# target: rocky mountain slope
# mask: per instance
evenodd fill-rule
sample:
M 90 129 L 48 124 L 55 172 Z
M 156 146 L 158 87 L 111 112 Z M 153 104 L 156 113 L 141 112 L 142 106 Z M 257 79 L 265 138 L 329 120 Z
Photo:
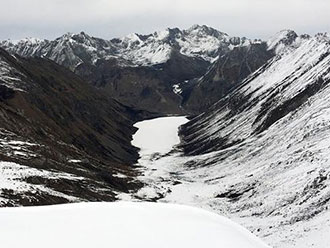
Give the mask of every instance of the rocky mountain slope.
M 203 155 L 185 166 L 197 169 L 191 174 L 195 177 L 204 174 L 199 179 L 212 185 L 209 194 L 214 196 L 209 201 L 218 210 L 227 211 L 229 215 L 242 217 L 242 222 L 276 247 L 290 247 L 299 242 L 298 247 L 322 247 L 321 240 L 304 238 L 304 232 L 312 237 L 315 228 L 317 233 L 330 229 L 328 211 L 330 200 L 330 169 L 328 165 L 329 155 L 329 126 L 330 64 L 330 37 L 319 33 L 316 37 L 296 37 L 289 43 L 276 44 L 277 56 L 245 81 L 231 93 L 212 107 L 210 111 L 196 118 L 182 129 L 184 143 L 183 148 L 186 155 Z M 273 240 L 275 235 L 278 240 Z M 305 243 L 298 240 L 304 239 Z
M 182 145 L 175 150 L 161 156 L 156 154 L 148 160 L 142 160 L 143 175 L 140 179 L 145 182 L 145 186 L 136 194 L 130 195 L 135 199 L 147 199 L 165 202 L 173 202 L 198 206 L 223 214 L 237 221 L 252 231 L 273 247 L 317 247 L 324 248 L 330 245 L 328 234 L 330 229 L 330 180 L 329 153 L 330 135 L 329 131 L 330 87 L 330 37 L 325 34 L 319 34 L 314 37 L 294 37 L 289 30 L 279 34 L 269 41 L 268 45 L 272 47 L 276 53 L 275 57 L 246 79 L 226 96 L 207 111 L 181 127 Z
M 26 57 L 45 57 L 51 59 L 23 58 L 0 51 L 0 153 L 1 180 L 3 184 L 0 197 L 0 205 L 55 203 L 86 200 L 112 200 L 116 198 L 183 203 L 211 209 L 239 222 L 274 247 L 328 247 L 330 224 L 330 169 L 329 165 L 330 81 L 330 37 L 325 34 L 299 36 L 291 30 L 282 31 L 266 42 L 235 38 L 204 26 L 195 26 L 187 30 L 170 29 L 149 35 L 133 35 L 109 41 L 90 37 L 83 33 L 76 35 L 68 34 L 54 41 L 30 39 L 16 43 L 5 41 L 1 45 L 13 53 L 18 53 Z M 165 154 L 153 153 L 142 159 L 138 172 L 127 166 L 137 160 L 137 151 L 128 144 L 133 133 L 132 120 L 162 114 L 199 113 L 208 110 L 181 127 L 182 145 Z M 138 111 L 112 100 L 110 96 L 128 105 L 152 112 Z M 94 87 L 85 83 L 82 78 L 86 78 Z M 66 69 L 49 60 L 52 60 L 72 70 Z
M 247 46 L 239 46 L 225 53 L 216 60 L 208 71 L 203 77 L 193 80 L 187 84 L 183 84 L 182 96 L 183 100 L 182 104 L 184 109 L 195 114 L 201 113 L 207 109 L 223 97 L 228 94 L 229 91 L 238 85 L 248 76 L 257 70 L 275 55 L 274 50 L 269 48 L 265 42 L 258 43 L 254 43 Z
M 187 112 L 194 114 L 198 114 L 203 112 L 223 97 L 227 95 L 231 90 L 240 85 L 243 80 L 253 73 L 288 46 L 292 45 L 296 39 L 311 38 L 307 35 L 302 35 L 299 37 L 293 30 L 284 30 L 271 37 L 267 42 L 263 41 L 256 41 L 244 46 L 238 46 L 231 50 L 223 53 L 219 57 L 212 65 L 205 75 L 200 78 L 191 80 L 190 82 L 183 83 L 181 96 L 183 97 L 182 106 Z
M 220 57 L 238 48 L 238 52 L 233 53 L 236 58 L 243 62 L 245 56 L 251 45 L 260 43 L 260 41 L 252 41 L 245 38 L 233 37 L 207 26 L 195 25 L 185 31 L 177 28 L 168 29 L 147 35 L 131 34 L 125 37 L 109 40 L 105 40 L 89 36 L 83 32 L 79 34 L 66 34 L 52 41 L 35 39 L 25 39 L 18 41 L 5 40 L 1 42 L 0 46 L 13 54 L 18 54 L 25 57 L 46 57 L 88 79 L 91 84 L 104 89 L 109 95 L 126 104 L 137 108 L 163 114 L 179 114 L 206 109 L 210 102 L 204 103 L 205 97 L 209 98 L 209 91 L 196 89 L 194 93 L 190 94 L 192 85 L 189 84 L 189 91 L 180 96 L 179 91 L 174 91 L 175 87 L 183 87 L 182 84 L 196 78 L 202 77 L 207 71 L 210 65 Z M 259 56 L 254 56 L 248 68 L 236 69 L 236 65 L 229 65 L 225 73 L 230 75 L 224 77 L 225 85 L 230 85 L 234 82 L 226 82 L 236 76 L 231 76 L 239 70 L 239 79 L 263 64 L 269 56 L 265 51 L 260 51 L 262 55 L 258 61 Z M 208 87 L 212 89 L 216 86 L 216 90 L 212 92 L 212 103 L 214 98 L 219 99 L 223 95 L 217 96 L 218 92 L 226 91 L 220 83 Z M 198 99 L 192 100 L 182 107 L 182 100 L 187 101 L 190 95 Z M 223 57 L 217 64 L 223 64 Z
M 130 144 L 131 136 L 135 131 L 132 124 L 137 112 L 122 105 L 80 79 L 77 75 L 49 60 L 38 58 L 30 58 L 26 59 L 10 55 L 0 48 L 0 168 L 1 172 L 0 205 L 4 206 L 20 204 L 29 205 L 58 203 L 71 201 L 97 200 L 114 200 L 117 192 L 125 191 L 129 188 L 136 187 L 137 183 L 130 183 L 130 177 L 135 174 L 130 166 L 137 158 L 137 152 Z

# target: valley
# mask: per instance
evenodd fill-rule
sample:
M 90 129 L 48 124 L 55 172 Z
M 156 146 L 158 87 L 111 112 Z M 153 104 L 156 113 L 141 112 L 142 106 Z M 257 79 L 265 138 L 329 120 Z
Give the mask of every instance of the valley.
M 5 40 L 0 43 L 0 207 L 34 206 L 84 202 L 153 202 L 194 206 L 222 215 L 240 224 L 273 248 L 324 248 L 330 246 L 328 234 L 330 230 L 330 169 L 329 165 L 330 123 L 330 38 L 328 34 L 300 35 L 291 30 L 282 30 L 266 41 L 233 36 L 204 25 L 195 25 L 187 29 L 169 28 L 146 35 L 134 34 L 108 40 L 90 36 L 83 32 L 75 34 L 69 33 L 53 40 L 27 39 L 17 41 Z
M 309 216 L 310 210 L 304 211 L 302 207 L 293 211 L 300 215 L 300 219 L 287 221 L 286 213 L 281 214 L 280 209 L 290 209 L 294 207 L 293 186 L 299 191 L 300 184 L 308 183 L 307 175 L 295 168 L 291 169 L 276 168 L 274 172 L 268 169 L 269 178 L 265 178 L 262 166 L 267 166 L 267 161 L 263 160 L 248 162 L 247 158 L 239 158 L 242 154 L 231 154 L 236 159 L 229 158 L 218 161 L 219 152 L 213 152 L 200 156 L 186 156 L 179 146 L 179 126 L 187 121 L 184 117 L 164 117 L 140 122 L 134 125 L 139 128 L 133 139 L 132 143 L 141 149 L 139 153 L 141 157 L 136 165 L 141 174 L 137 179 L 145 185 L 138 192 L 124 193 L 117 196 L 124 201 L 142 202 L 146 201 L 162 203 L 172 203 L 197 207 L 225 216 L 245 227 L 272 247 L 288 248 L 295 247 L 303 248 L 314 247 L 327 247 L 330 243 L 328 235 L 330 224 L 330 216 L 326 207 L 322 206 L 322 210 L 314 218 Z M 235 147 L 219 153 L 230 154 Z M 238 166 L 235 159 L 247 160 L 239 163 L 243 166 Z M 296 173 L 306 178 L 296 179 Z M 257 180 L 258 175 L 263 179 Z M 280 178 L 286 182 L 279 182 Z M 231 164 L 236 164 L 234 168 Z M 315 195 L 315 200 L 319 197 Z

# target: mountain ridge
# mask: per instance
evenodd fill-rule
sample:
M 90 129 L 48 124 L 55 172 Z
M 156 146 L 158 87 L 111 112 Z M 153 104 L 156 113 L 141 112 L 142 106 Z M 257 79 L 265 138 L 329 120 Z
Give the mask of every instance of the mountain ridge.
M 14 42 L 2 41 L 0 45 L 13 54 L 17 53 L 25 57 L 41 57 L 48 58 L 68 68 L 87 80 L 96 87 L 104 89 L 110 96 L 127 105 L 134 108 L 163 115 L 174 114 L 188 114 L 195 115 L 201 113 L 224 96 L 245 78 L 283 50 L 299 45 L 297 41 L 310 38 L 310 36 L 298 36 L 293 30 L 284 30 L 276 34 L 267 41 L 249 39 L 232 36 L 205 25 L 195 25 L 187 29 L 171 28 L 145 35 L 133 33 L 123 37 L 106 40 L 90 36 L 83 32 L 76 34 L 68 33 L 52 41 L 35 39 Z
M 138 115 L 142 114 L 119 103 L 86 82 L 69 70 L 48 59 L 36 58 L 22 58 L 18 56 L 12 56 L 0 48 L 0 164 L 2 187 L 0 191 L 0 206 L 9 206 L 51 204 L 88 200 L 97 201 L 110 201 L 116 198 L 116 192 L 124 191 L 138 187 L 139 183 L 132 180 L 131 176 L 136 173 L 131 166 L 138 158 L 137 149 L 131 146 L 131 137 L 136 130 L 132 125 Z M 117 178 L 116 174 L 122 174 L 121 178 Z
M 15 41 L 5 40 L 0 43 L 0 46 L 12 53 L 16 53 L 22 56 L 43 56 L 48 57 L 60 64 L 63 63 L 50 51 L 55 49 L 59 44 L 68 43 L 76 43 L 82 45 L 82 48 L 89 49 L 94 58 L 105 58 L 113 56 L 130 61 L 134 66 L 153 65 L 166 62 L 167 57 L 171 49 L 176 48 L 184 55 L 202 58 L 211 63 L 217 56 L 217 50 L 221 45 L 221 43 L 225 43 L 229 46 L 236 46 L 240 44 L 242 38 L 242 45 L 247 39 L 245 38 L 231 37 L 226 34 L 208 26 L 196 24 L 187 29 L 171 28 L 145 35 L 133 33 L 120 38 L 115 38 L 108 40 L 90 36 L 84 32 L 76 33 L 67 33 L 53 40 L 30 38 Z M 73 70 L 78 63 L 78 59 L 75 63 L 70 63 L 69 68 Z M 101 53 L 93 54 L 94 49 L 99 50 Z M 140 59 L 133 59 L 131 53 Z M 141 55 L 137 50 L 141 50 L 145 53 Z M 153 47 L 152 43 L 156 44 L 157 48 Z M 91 59 L 89 62 L 94 63 Z M 25 45 L 25 49 L 21 48 Z M 189 48 L 193 45 L 193 49 Z M 172 48 L 168 47 L 169 44 Z

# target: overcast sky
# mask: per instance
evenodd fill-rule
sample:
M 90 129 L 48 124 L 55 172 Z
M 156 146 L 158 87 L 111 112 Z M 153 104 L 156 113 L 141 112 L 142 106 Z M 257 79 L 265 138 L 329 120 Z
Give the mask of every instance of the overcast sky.
M 1 5 L 0 12 L 0 39 L 17 39 L 27 37 L 35 37 L 53 39 L 67 32 L 77 32 L 84 31 L 89 34 L 97 37 L 108 38 L 120 37 L 133 32 L 145 34 L 169 27 L 187 28 L 195 24 L 206 24 L 234 36 L 245 36 L 251 38 L 266 38 L 283 29 L 292 29 L 300 33 L 330 32 L 330 0 L 203 0 L 199 1 L 195 0 L 0 0 Z

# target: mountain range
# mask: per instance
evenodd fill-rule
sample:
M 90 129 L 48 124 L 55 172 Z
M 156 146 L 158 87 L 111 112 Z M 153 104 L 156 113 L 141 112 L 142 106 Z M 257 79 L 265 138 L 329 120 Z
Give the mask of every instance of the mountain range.
M 15 41 L 8 40 L 0 42 L 0 168 L 0 206 L 51 204 L 82 201 L 112 201 L 125 196 L 135 200 L 171 202 L 201 206 L 235 219 L 274 247 L 326 247 L 319 236 L 328 233 L 330 200 L 329 131 L 330 38 L 328 34 L 300 35 L 290 30 L 281 31 L 266 41 L 234 37 L 206 26 L 195 25 L 187 30 L 173 28 L 147 35 L 132 34 L 122 38 L 108 40 L 92 37 L 84 33 L 64 35 L 52 41 L 32 38 Z M 161 116 L 186 115 L 191 120 L 180 128 L 181 144 L 164 156 L 156 155 L 150 160 L 156 166 L 155 173 L 136 163 L 139 156 L 137 148 L 131 145 L 132 136 L 136 131 L 135 122 Z
M 195 25 L 185 31 L 177 28 L 163 30 L 147 35 L 131 34 L 125 37 L 108 40 L 92 37 L 82 32 L 78 34 L 66 34 L 52 41 L 33 38 L 16 41 L 7 40 L 0 43 L 0 47 L 13 54 L 18 54 L 24 57 L 38 57 L 47 58 L 69 69 L 84 78 L 93 85 L 104 90 L 112 97 L 127 105 L 151 112 L 163 114 L 180 114 L 184 113 L 197 114 L 218 100 L 234 85 L 259 67 L 274 55 L 265 42 L 258 40 L 250 40 L 246 38 L 233 37 L 207 26 Z M 209 79 L 222 86 L 209 87 L 205 90 L 201 82 Z M 214 62 L 218 63 L 210 69 L 210 65 Z

